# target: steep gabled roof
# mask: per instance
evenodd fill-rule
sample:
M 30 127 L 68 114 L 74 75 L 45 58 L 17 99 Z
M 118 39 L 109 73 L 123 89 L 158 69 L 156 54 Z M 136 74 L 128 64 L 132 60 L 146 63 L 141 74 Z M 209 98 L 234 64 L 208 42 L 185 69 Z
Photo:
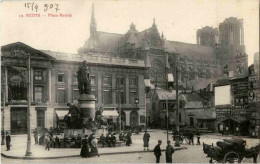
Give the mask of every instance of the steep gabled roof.
M 110 33 L 105 32 L 97 31 L 97 36 L 95 37 L 97 37 L 95 49 L 98 49 L 106 51 L 110 51 L 117 47 L 118 47 L 118 43 L 120 39 L 123 35 L 122 34 Z M 86 42 L 84 47 L 82 48 L 87 48 L 87 49 L 91 48 L 89 44 L 91 38 L 89 38 Z
M 181 54 L 181 56 L 185 56 L 189 58 L 193 57 L 198 59 L 199 58 L 205 59 L 210 60 L 208 59 L 215 60 L 216 60 L 216 53 L 215 53 L 213 48 L 208 46 L 204 46 L 195 44 L 186 43 L 174 41 L 165 40 L 165 48 L 170 51 L 174 51 Z

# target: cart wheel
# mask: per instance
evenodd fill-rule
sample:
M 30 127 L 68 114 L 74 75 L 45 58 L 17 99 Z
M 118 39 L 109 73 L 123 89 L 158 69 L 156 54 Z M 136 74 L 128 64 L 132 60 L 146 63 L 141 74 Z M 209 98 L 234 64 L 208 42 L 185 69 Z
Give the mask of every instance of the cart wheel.
M 232 151 L 230 152 L 228 152 L 224 157 L 224 163 L 241 163 L 240 157 L 239 156 L 236 152 Z

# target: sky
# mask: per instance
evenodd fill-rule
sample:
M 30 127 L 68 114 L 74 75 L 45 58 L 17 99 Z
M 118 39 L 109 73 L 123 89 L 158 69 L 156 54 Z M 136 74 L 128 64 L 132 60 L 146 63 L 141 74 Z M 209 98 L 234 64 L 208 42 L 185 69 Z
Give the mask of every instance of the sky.
M 236 17 L 244 20 L 244 41 L 249 65 L 253 63 L 253 56 L 255 52 L 259 52 L 259 0 L 130 0 L 105 0 L 88 1 L 84 0 L 70 1 L 66 1 L 7 1 L 1 2 L 1 45 L 5 45 L 11 43 L 20 41 L 36 49 L 56 51 L 68 53 L 77 53 L 78 48 L 82 47 L 84 43 L 89 37 L 89 28 L 91 17 L 91 8 L 93 1 L 95 5 L 95 16 L 97 24 L 97 30 L 107 32 L 124 34 L 128 31 L 132 22 L 135 24 L 138 31 L 142 31 L 152 26 L 154 17 L 157 26 L 160 33 L 163 32 L 167 40 L 177 41 L 196 44 L 196 30 L 206 26 L 218 27 L 220 23 L 229 17 Z M 47 14 L 69 14 L 73 17 L 51 17 Z M 40 17 L 26 17 L 26 14 L 40 14 Z M 34 8 L 30 7 L 25 7 L 25 2 L 29 3 L 34 3 Z M 38 4 L 38 11 L 35 10 L 35 4 Z M 58 12 L 54 11 L 58 3 Z M 48 5 L 48 9 L 45 13 L 46 6 Z

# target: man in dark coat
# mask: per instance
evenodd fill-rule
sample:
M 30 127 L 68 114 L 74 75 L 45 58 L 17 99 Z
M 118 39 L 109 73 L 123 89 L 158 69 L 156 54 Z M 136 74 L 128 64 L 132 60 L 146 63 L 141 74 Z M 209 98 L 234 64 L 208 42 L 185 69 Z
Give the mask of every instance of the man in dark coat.
M 165 150 L 166 159 L 166 163 L 172 163 L 172 154 L 174 153 L 174 149 L 172 145 L 170 145 L 170 141 L 167 141 L 166 152 Z
M 148 134 L 146 130 L 143 137 L 144 147 L 144 151 L 146 147 L 147 149 L 148 151 L 149 149 L 149 141 L 150 135 L 149 132 Z
M 35 144 L 38 144 L 38 133 L 37 129 L 33 132 L 34 134 Z
M 87 65 L 87 63 L 84 59 L 83 64 L 83 65 L 79 67 L 79 71 L 78 69 L 77 73 L 78 87 L 80 94 L 90 94 L 91 90 L 90 85 L 90 74 L 89 76 L 90 71 Z
M 6 133 L 6 143 L 7 151 L 11 150 L 10 149 L 11 141 L 11 137 L 7 131 Z
M 161 140 L 158 140 L 158 143 L 155 147 L 153 151 L 155 156 L 156 156 L 156 163 L 160 163 L 161 150 L 160 146 L 162 142 Z
M 106 138 L 102 132 L 102 135 L 100 137 L 100 141 L 103 147 L 105 146 L 106 142 Z

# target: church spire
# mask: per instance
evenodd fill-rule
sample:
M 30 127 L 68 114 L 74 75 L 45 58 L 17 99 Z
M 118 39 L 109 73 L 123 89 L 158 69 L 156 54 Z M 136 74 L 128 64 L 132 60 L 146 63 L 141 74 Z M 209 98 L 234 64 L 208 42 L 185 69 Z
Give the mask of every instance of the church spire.
M 97 29 L 97 26 L 94 13 L 94 2 L 92 5 L 92 13 L 91 17 L 90 30 L 90 36 L 96 35 L 95 34 Z

